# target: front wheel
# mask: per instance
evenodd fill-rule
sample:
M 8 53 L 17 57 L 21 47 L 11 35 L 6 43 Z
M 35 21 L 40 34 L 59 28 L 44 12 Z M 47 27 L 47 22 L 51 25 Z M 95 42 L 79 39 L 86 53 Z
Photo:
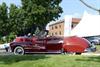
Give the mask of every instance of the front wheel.
M 15 46 L 14 53 L 16 55 L 24 55 L 24 51 L 23 47 L 19 46 L 17 46 L 16 48 Z

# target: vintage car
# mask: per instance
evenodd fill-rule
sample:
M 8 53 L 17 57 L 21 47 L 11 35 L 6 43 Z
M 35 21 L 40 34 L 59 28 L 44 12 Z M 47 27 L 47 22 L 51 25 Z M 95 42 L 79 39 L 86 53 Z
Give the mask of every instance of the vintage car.
M 90 42 L 96 45 L 99 45 L 100 43 L 100 36 L 92 36 L 88 37 L 83 37 L 85 38 Z
M 46 35 L 42 34 L 38 36 L 26 37 L 22 36 L 24 37 L 18 37 L 12 42 L 10 44 L 11 51 L 14 52 L 15 55 L 22 55 L 26 53 L 61 53 L 72 52 L 78 54 L 80 54 L 86 51 L 88 51 L 86 50 L 92 47 L 92 45 L 91 47 L 89 41 L 86 40 L 86 39 L 74 36 L 68 37 L 64 37 L 52 36 L 48 36 L 47 38 L 46 34 L 44 34 Z M 95 49 L 94 47 L 93 49 Z

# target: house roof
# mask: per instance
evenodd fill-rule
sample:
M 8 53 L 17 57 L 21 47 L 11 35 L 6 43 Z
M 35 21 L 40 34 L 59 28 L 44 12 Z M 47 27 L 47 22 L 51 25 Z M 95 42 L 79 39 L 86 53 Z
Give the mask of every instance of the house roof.
M 53 23 L 48 26 L 50 26 L 55 25 L 61 23 L 62 23 L 66 20 L 63 19 L 62 20 L 56 21 Z M 72 18 L 72 23 L 79 23 L 81 19 L 79 18 Z
M 79 18 L 72 18 L 72 22 L 75 23 L 79 23 L 81 19 Z

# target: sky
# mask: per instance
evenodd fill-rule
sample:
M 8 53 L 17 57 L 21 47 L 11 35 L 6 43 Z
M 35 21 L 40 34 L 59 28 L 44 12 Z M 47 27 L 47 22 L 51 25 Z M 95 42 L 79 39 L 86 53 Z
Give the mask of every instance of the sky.
M 78 0 L 63 0 L 61 4 L 62 9 L 63 7 L 64 14 L 63 12 L 62 16 L 67 15 L 73 15 L 77 17 L 81 17 L 83 15 L 84 11 L 88 11 L 86 12 L 93 14 L 97 14 L 99 13 L 87 7 L 82 3 Z M 83 1 L 92 6 L 95 8 L 100 9 L 100 0 L 83 0 Z
M 65 15 L 73 15 L 73 17 L 81 17 L 83 15 L 84 11 L 88 11 L 86 12 L 93 14 L 97 14 L 99 13 L 87 7 L 82 3 L 78 0 L 62 0 L 61 4 L 60 5 L 63 9 L 63 13 L 61 15 L 61 19 L 63 19 Z M 85 2 L 94 7 L 100 9 L 100 0 L 84 0 Z M 11 3 L 13 3 L 17 5 L 18 6 L 22 5 L 21 4 L 21 1 L 19 0 L 0 0 L 0 4 L 2 4 L 2 2 L 6 2 L 6 3 L 9 7 Z

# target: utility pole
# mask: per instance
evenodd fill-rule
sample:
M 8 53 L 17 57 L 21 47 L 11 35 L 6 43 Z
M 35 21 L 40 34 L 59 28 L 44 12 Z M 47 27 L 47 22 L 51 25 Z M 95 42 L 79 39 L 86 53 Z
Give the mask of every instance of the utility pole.
M 88 4 L 82 0 L 80 0 L 83 4 L 89 8 L 98 12 L 100 16 L 100 9 L 95 8 L 92 6 Z

